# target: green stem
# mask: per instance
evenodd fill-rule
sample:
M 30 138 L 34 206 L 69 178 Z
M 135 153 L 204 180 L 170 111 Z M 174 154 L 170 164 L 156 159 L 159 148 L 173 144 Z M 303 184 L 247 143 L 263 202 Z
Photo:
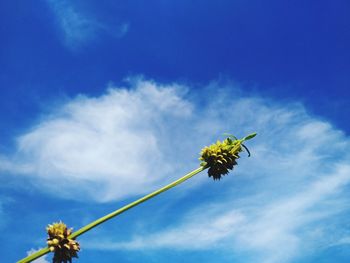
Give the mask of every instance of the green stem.
M 149 194 L 123 207 L 105 216 L 100 218 L 93 222 L 83 227 L 70 235 L 68 238 L 74 239 L 79 236 L 95 227 L 112 218 L 128 210 L 133 207 L 138 205 L 153 197 L 154 197 L 163 192 L 164 192 L 189 179 L 207 168 L 206 166 L 202 166 L 189 173 L 175 181 Z M 44 248 L 27 257 L 20 260 L 16 263 L 25 263 L 30 262 L 50 252 L 49 248 Z
M 133 207 L 138 205 L 159 194 L 166 191 L 179 184 L 187 180 L 205 169 L 207 168 L 205 167 L 200 167 L 195 170 L 189 173 L 177 180 L 151 193 L 125 206 L 99 219 L 91 223 L 71 234 L 69 238 L 73 239 L 88 231 L 93 228 L 106 221 L 126 211 Z
M 50 252 L 49 248 L 47 247 L 45 248 L 44 248 L 18 261 L 17 263 L 25 263 L 30 262 Z

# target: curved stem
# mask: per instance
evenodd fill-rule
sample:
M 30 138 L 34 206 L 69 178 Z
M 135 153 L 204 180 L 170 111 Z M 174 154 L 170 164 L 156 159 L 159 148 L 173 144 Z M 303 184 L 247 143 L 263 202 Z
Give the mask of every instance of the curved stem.
M 171 183 L 145 196 L 107 215 L 102 217 L 72 233 L 68 238 L 74 239 L 79 236 L 104 222 L 111 219 L 116 216 L 126 211 L 135 206 L 139 205 L 147 200 L 152 198 L 163 192 L 164 192 L 189 179 L 195 175 L 209 167 L 206 166 L 202 166 Z M 49 248 L 44 248 L 27 257 L 20 260 L 16 263 L 25 263 L 30 262 L 50 252 Z

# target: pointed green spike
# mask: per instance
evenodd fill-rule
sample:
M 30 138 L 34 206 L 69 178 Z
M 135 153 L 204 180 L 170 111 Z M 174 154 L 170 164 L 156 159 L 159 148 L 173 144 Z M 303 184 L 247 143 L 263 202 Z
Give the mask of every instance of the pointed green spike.
M 242 141 L 246 141 L 249 140 L 253 138 L 257 135 L 257 133 L 254 133 L 250 134 L 242 139 L 244 140 Z

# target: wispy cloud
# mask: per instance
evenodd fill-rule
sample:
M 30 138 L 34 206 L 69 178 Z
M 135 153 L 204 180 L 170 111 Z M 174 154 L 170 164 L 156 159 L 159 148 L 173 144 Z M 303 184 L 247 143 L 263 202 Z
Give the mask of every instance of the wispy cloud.
M 0 167 L 5 170 L 30 176 L 35 176 L 37 180 L 35 184 L 52 193 L 58 193 L 67 198 L 77 198 L 83 200 L 93 199 L 97 201 L 109 201 L 147 192 L 168 175 L 172 168 L 164 149 L 163 142 L 160 138 L 165 139 L 164 131 L 170 132 L 169 127 L 164 129 L 162 119 L 171 118 L 173 125 L 183 122 L 191 113 L 191 105 L 177 96 L 175 86 L 162 89 L 150 82 L 139 82 L 134 90 L 118 89 L 111 88 L 106 95 L 98 98 L 89 98 L 80 96 L 64 106 L 29 132 L 18 138 L 18 151 L 13 158 L 1 158 Z M 77 186 L 80 190 L 78 192 L 74 190 Z
M 341 238 L 334 243 L 329 245 L 331 246 L 329 247 L 334 246 L 349 245 L 350 245 L 350 236 L 343 236 L 345 237 Z
M 56 18 L 57 24 L 62 34 L 62 39 L 65 45 L 70 49 L 75 50 L 86 44 L 96 40 L 99 36 L 102 33 L 110 35 L 117 37 L 122 37 L 128 32 L 129 28 L 129 23 L 123 23 L 120 25 L 112 27 L 96 19 L 93 15 L 85 13 L 77 8 L 74 1 L 60 0 L 47 0 L 48 4 L 52 9 L 54 13 Z
M 235 87 L 220 89 L 215 83 L 199 92 L 179 85 L 164 85 L 138 79 L 132 82 L 129 88 L 110 87 L 108 93 L 100 97 L 92 98 L 81 96 L 62 106 L 27 133 L 19 137 L 17 151 L 13 156 L 3 156 L 0 165 L 2 169 L 27 176 L 39 187 L 62 197 L 80 199 L 88 198 L 99 202 L 119 199 L 147 192 L 159 186 L 198 165 L 197 157 L 200 147 L 213 141 L 224 132 L 233 132 L 237 135 L 245 135 L 253 131 L 258 131 L 258 137 L 250 142 L 253 154 L 250 159 L 242 158 L 234 174 L 241 175 L 234 178 L 224 178 L 221 184 L 220 196 L 205 204 L 197 203 L 197 208 L 185 214 L 177 214 L 181 221 L 172 225 L 162 226 L 155 233 L 144 230 L 142 234 L 135 233 L 132 240 L 83 240 L 85 248 L 102 249 L 154 249 L 163 248 L 192 250 L 217 248 L 228 253 L 249 253 L 255 262 L 289 262 L 317 248 L 330 245 L 345 238 L 343 221 L 335 217 L 348 211 L 350 171 L 349 139 L 329 123 L 309 115 L 302 105 L 296 103 L 282 104 L 265 98 L 241 95 Z M 208 180 L 203 176 L 194 187 L 201 187 Z M 242 262 L 252 262 L 251 259 Z
M 308 185 L 306 189 L 293 194 L 289 193 L 282 199 L 261 204 L 257 200 L 266 200 L 260 196 L 254 196 L 250 198 L 244 198 L 244 201 L 232 202 L 228 195 L 224 202 L 208 205 L 204 205 L 185 216 L 180 224 L 169 227 L 156 233 L 137 235 L 130 241 L 119 242 L 103 239 L 96 242 L 85 240 L 85 247 L 90 249 L 105 250 L 148 250 L 152 249 L 205 250 L 217 249 L 237 253 L 249 253 L 252 257 L 238 262 L 264 262 L 268 263 L 289 262 L 321 246 L 328 246 L 332 240 L 327 229 L 327 224 L 332 224 L 332 217 L 339 213 L 340 206 L 333 206 L 339 193 L 346 194 L 343 187 L 350 182 L 350 166 L 340 167 L 333 173 Z
M 236 253 L 248 253 L 254 257 L 253 261 L 273 263 L 278 262 L 288 262 L 321 246 L 330 246 L 334 240 L 348 240 L 342 237 L 345 223 L 337 218 L 339 214 L 349 211 L 348 196 L 350 177 L 350 160 L 348 152 L 349 140 L 339 131 L 333 128 L 329 123 L 310 117 L 300 105 L 279 105 L 268 100 L 253 98 L 238 98 L 230 105 L 229 100 L 220 96 L 208 105 L 201 116 L 206 116 L 205 121 L 199 121 L 196 125 L 209 128 L 205 123 L 214 123 L 225 131 L 226 121 L 240 130 L 259 130 L 259 135 L 253 143 L 253 155 L 250 160 L 240 160 L 241 171 L 237 172 L 248 179 L 240 182 L 240 188 L 244 188 L 247 195 L 237 195 L 236 190 L 231 186 L 224 187 L 225 196 L 208 205 L 204 205 L 185 216 L 180 223 L 160 230 L 156 233 L 143 232 L 129 241 L 114 241 L 108 240 L 96 242 L 86 241 L 91 249 L 155 249 L 162 248 L 192 250 L 218 248 Z M 250 258 L 239 262 L 252 262 Z

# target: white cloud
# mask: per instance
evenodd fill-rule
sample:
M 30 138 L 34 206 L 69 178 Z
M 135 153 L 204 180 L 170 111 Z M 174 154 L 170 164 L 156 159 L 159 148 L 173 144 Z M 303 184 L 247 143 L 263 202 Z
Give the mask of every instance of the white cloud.
M 160 248 L 183 249 L 222 249 L 228 252 L 253 254 L 259 262 L 289 262 L 304 253 L 309 253 L 320 244 L 327 246 L 335 240 L 343 238 L 343 228 L 341 220 L 334 219 L 347 209 L 350 174 L 348 149 L 350 140 L 340 131 L 327 122 L 310 116 L 300 104 L 279 104 L 266 98 L 237 96 L 236 89 L 217 89 L 216 85 L 200 90 L 191 90 L 186 93 L 186 88 L 178 85 L 160 85 L 149 81 L 137 80 L 128 88 L 110 88 L 107 94 L 97 98 L 79 97 L 66 104 L 18 139 L 17 153 L 10 157 L 2 157 L 0 168 L 30 177 L 40 189 L 45 189 L 59 196 L 78 199 L 92 199 L 99 202 L 119 199 L 148 192 L 197 166 L 198 150 L 204 145 L 215 141 L 221 134 L 232 131 L 237 135 L 243 136 L 256 130 L 259 136 L 248 143 L 252 152 L 252 158 L 241 158 L 234 174 L 239 175 L 234 178 L 223 178 L 220 198 L 213 197 L 211 204 L 203 204 L 186 215 L 177 214 L 182 222 L 162 227 L 155 233 L 144 232 L 130 240 L 104 240 L 100 237 L 97 243 L 86 240 L 84 246 L 97 249 L 156 249 Z M 199 187 L 209 182 L 202 176 L 193 187 Z M 199 201 L 194 197 L 193 202 Z
M 47 259 L 47 255 L 43 256 L 31 262 L 36 263 L 50 263 Z M 40 249 L 36 250 L 32 248 L 31 250 L 27 251 L 27 254 L 28 256 L 38 251 Z
M 329 247 L 334 246 L 349 245 L 350 245 L 350 236 L 346 236 L 344 237 L 343 237 L 336 241 L 335 243 L 329 245 L 331 246 Z
M 168 248 L 189 250 L 198 249 L 200 250 L 205 249 L 212 248 L 224 239 L 234 233 L 236 227 L 246 220 L 244 216 L 240 211 L 229 211 L 222 214 L 217 214 L 216 212 L 207 209 L 205 213 L 196 213 L 195 216 L 187 216 L 185 222 L 180 225 L 180 226 L 163 231 L 159 233 L 150 235 L 145 237 L 136 235 L 131 242 L 116 242 L 99 240 L 100 242 L 85 241 L 85 248 L 89 248 L 105 250 L 126 249 L 141 249 L 148 248 L 152 249 L 161 248 Z
M 307 249 L 314 249 L 315 245 L 323 242 L 327 233 L 316 233 L 321 229 L 313 225 L 336 214 L 338 207 L 331 207 L 328 203 L 337 193 L 343 191 L 342 187 L 350 181 L 350 166 L 340 167 L 332 174 L 308 185 L 307 190 L 303 190 L 281 199 L 262 204 L 256 204 L 259 197 L 245 198 L 243 202 L 232 202 L 228 197 L 224 203 L 219 203 L 201 206 L 185 216 L 180 224 L 169 227 L 157 233 L 135 235 L 131 241 L 117 242 L 106 239 L 101 239 L 97 242 L 91 241 L 85 241 L 85 248 L 101 250 L 132 250 L 157 249 L 204 250 L 221 249 L 234 252 L 254 252 L 254 262 L 278 263 L 287 262 L 301 255 Z M 251 262 L 252 258 L 241 262 Z
M 114 29 L 110 28 L 110 26 L 104 23 L 99 21 L 94 17 L 85 13 L 81 10 L 78 10 L 77 5 L 74 5 L 74 1 L 60 0 L 47 0 L 49 5 L 55 14 L 58 27 L 61 31 L 64 44 L 70 49 L 75 50 L 83 45 L 92 41 L 96 40 L 100 33 L 106 33 L 113 36 L 119 37 L 123 37 L 129 30 L 129 23 L 123 23 Z
M 161 134 L 171 132 L 163 127 L 165 118 L 172 119 L 173 123 L 181 122 L 191 114 L 191 105 L 177 96 L 175 86 L 162 89 L 150 82 L 139 82 L 136 89 L 131 90 L 121 89 L 110 89 L 106 95 L 98 98 L 89 98 L 81 96 L 71 101 L 27 133 L 18 138 L 18 151 L 12 159 L 1 157 L 0 169 L 35 177 L 35 185 L 52 193 L 67 198 L 75 198 L 83 200 L 93 199 L 100 202 L 114 200 L 150 191 L 160 180 L 164 181 L 172 168 L 169 159 L 164 151 L 165 136 L 172 136 Z

